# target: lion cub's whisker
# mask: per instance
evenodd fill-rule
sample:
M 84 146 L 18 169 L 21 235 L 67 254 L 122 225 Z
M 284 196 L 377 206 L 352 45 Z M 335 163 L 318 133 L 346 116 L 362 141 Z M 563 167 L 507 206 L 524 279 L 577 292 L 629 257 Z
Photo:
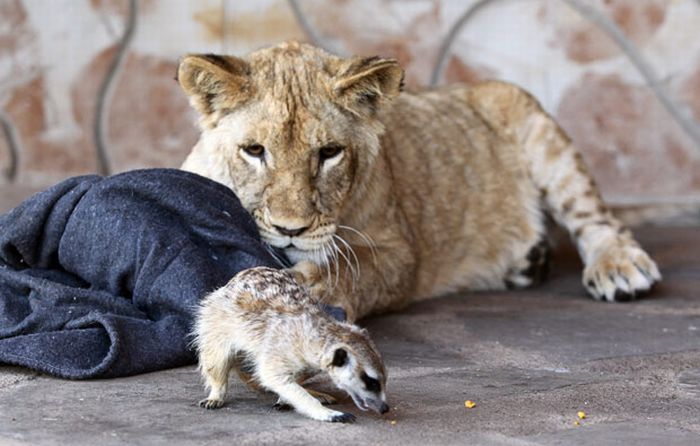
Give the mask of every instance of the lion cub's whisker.
M 354 251 L 350 245 L 341 237 L 337 235 L 333 235 L 333 238 L 339 240 L 350 253 L 354 259 L 351 260 L 349 255 L 343 252 L 343 251 L 335 242 L 335 240 L 332 240 L 341 256 L 345 259 L 346 264 L 346 268 L 349 268 L 351 273 L 352 285 L 354 291 L 356 284 L 359 280 L 360 274 L 360 268 L 359 261 Z
M 352 268 L 356 271 L 356 275 L 358 276 L 358 278 L 361 273 L 360 266 L 358 258 L 351 245 L 345 240 L 340 236 L 334 233 L 333 238 L 336 239 L 341 242 L 344 246 L 350 253 L 353 257 L 354 265 L 355 263 L 356 269 Z
M 331 243 L 332 243 L 337 254 L 342 257 L 345 261 L 345 272 L 350 271 L 349 277 L 351 281 L 352 289 L 354 291 L 356 282 L 358 277 L 354 268 L 350 261 L 350 260 L 346 253 L 344 253 L 335 241 L 336 240 L 331 239 Z M 340 262 L 338 257 L 338 261 L 335 266 L 336 272 L 339 276 L 340 266 Z
M 354 232 L 364 240 L 371 252 L 373 260 L 375 266 L 377 265 L 376 248 L 376 244 L 370 236 L 361 231 L 346 225 L 339 224 L 338 227 L 342 229 L 348 230 Z
M 332 262 L 332 257 L 331 250 L 326 246 L 328 245 L 324 244 L 322 245 L 321 246 L 322 254 L 325 259 L 325 263 L 327 267 L 325 268 L 327 277 L 326 282 L 328 287 L 330 287 L 332 277 L 331 275 L 331 271 L 329 258 L 329 256 Z
M 263 242 L 263 246 L 264 248 L 276 262 L 279 266 L 283 268 L 287 266 L 286 265 L 285 263 L 282 259 L 268 243 Z
M 329 242 L 330 246 L 330 250 L 333 258 L 333 267 L 335 278 L 333 287 L 333 291 L 338 286 L 339 280 L 339 270 L 338 266 L 339 262 L 338 256 L 339 257 L 337 244 L 331 239 Z

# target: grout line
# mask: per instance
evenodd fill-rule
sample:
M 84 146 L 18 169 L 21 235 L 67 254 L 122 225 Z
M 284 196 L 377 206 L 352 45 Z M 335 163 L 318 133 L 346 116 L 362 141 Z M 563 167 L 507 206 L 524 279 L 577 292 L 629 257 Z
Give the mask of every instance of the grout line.
M 118 45 L 117 51 L 109 67 L 105 77 L 99 89 L 95 109 L 95 116 L 93 124 L 93 134 L 98 163 L 99 172 L 103 175 L 109 175 L 111 171 L 110 161 L 108 155 L 107 139 L 106 130 L 108 124 L 107 119 L 108 113 L 106 106 L 114 87 L 114 82 L 121 69 L 124 60 L 129 46 L 132 40 L 136 27 L 138 4 L 137 0 L 129 0 L 129 7 L 127 19 L 123 35 Z
M 18 135 L 15 127 L 8 115 L 2 110 L 0 110 L 0 125 L 2 128 L 3 134 L 5 138 L 9 155 L 9 164 L 4 174 L 9 181 L 14 181 L 17 175 L 19 152 L 21 147 Z

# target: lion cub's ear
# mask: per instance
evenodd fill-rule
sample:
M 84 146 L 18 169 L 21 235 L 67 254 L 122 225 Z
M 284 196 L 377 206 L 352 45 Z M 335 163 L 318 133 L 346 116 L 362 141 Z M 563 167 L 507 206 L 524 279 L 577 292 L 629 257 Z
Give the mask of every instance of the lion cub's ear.
M 337 101 L 345 108 L 354 113 L 360 115 L 371 114 L 376 111 L 383 101 L 397 96 L 403 88 L 404 71 L 395 59 L 383 59 L 378 57 L 362 58 L 357 57 L 349 60 L 347 67 L 340 72 L 336 79 L 332 89 Z
M 214 125 L 222 111 L 230 111 L 245 102 L 251 95 L 250 68 L 247 62 L 236 57 L 207 54 L 185 56 L 180 62 L 176 78 L 184 91 L 189 96 L 191 105 L 201 114 L 205 125 Z

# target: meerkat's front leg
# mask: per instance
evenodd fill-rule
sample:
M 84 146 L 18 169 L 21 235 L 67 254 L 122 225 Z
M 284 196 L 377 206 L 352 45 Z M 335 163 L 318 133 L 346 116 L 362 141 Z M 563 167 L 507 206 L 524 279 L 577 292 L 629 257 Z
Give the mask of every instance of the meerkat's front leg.
M 264 385 L 272 391 L 278 394 L 282 401 L 290 405 L 298 412 L 313 419 L 321 421 L 351 423 L 355 421 L 356 417 L 351 414 L 333 410 L 326 407 L 305 389 L 297 383 L 292 380 L 287 380 L 281 377 L 278 377 L 265 382 Z
M 261 357 L 258 366 L 258 374 L 261 385 L 279 396 L 281 402 L 291 405 L 296 411 L 310 418 L 321 421 L 351 423 L 355 421 L 356 417 L 351 414 L 333 410 L 323 406 L 320 401 L 313 396 L 290 376 L 285 369 L 283 362 L 279 358 Z
M 338 402 L 337 398 L 331 395 L 308 388 L 302 386 L 308 393 L 316 399 L 323 405 L 332 405 Z M 283 399 L 279 398 L 277 402 L 272 406 L 276 410 L 282 411 L 291 410 L 293 407 L 285 402 Z
M 326 407 L 319 401 L 308 393 L 303 387 L 293 381 L 276 380 L 276 382 L 268 383 L 268 387 L 274 392 L 279 395 L 282 400 L 293 407 L 299 413 L 315 420 L 324 421 L 329 421 L 333 423 L 351 423 L 355 422 L 355 415 L 348 413 L 330 409 Z

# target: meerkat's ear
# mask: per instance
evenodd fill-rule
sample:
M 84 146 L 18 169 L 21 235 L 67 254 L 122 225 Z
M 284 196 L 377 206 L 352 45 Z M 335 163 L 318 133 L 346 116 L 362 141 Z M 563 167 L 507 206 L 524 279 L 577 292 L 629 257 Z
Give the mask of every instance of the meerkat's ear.
M 176 78 L 184 91 L 190 99 L 190 103 L 201 115 L 206 124 L 215 124 L 222 112 L 231 111 L 248 99 L 252 93 L 251 89 L 250 66 L 245 60 L 230 56 L 221 56 L 210 54 L 203 54 L 199 55 L 187 55 L 180 62 Z
M 348 60 L 346 66 L 342 68 L 333 85 L 332 90 L 339 104 L 355 114 L 361 115 L 370 114 L 377 110 L 381 103 L 398 95 L 403 87 L 404 71 L 395 59 L 384 59 L 377 57 L 363 58 L 357 57 Z
M 344 348 L 339 348 L 334 351 L 334 353 L 331 365 L 335 367 L 342 367 L 347 363 L 348 357 L 347 352 Z

